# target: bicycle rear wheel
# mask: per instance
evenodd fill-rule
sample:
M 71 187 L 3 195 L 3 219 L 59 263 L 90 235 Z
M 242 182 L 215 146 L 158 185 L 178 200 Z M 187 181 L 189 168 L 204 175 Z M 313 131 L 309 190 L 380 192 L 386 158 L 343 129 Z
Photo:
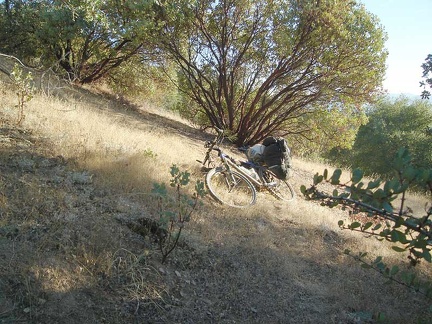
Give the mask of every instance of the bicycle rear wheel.
M 295 197 L 295 193 L 293 188 L 291 184 L 284 180 L 278 179 L 271 171 L 267 170 L 263 170 L 261 178 L 266 184 L 266 186 L 270 193 L 278 199 L 285 201 L 292 201 Z
M 228 171 L 221 168 L 213 168 L 206 174 L 206 185 L 212 197 L 219 202 L 237 208 L 244 208 L 255 204 L 256 200 L 256 190 L 253 184 L 243 175 L 235 171 Z

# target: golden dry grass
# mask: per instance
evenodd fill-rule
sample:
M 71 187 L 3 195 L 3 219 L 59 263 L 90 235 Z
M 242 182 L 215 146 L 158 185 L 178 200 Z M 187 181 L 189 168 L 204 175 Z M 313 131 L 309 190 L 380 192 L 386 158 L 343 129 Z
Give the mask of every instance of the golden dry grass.
M 11 236 L 10 226 L 17 226 L 18 231 L 14 239 L 5 236 L 1 239 L 4 261 L 0 268 L 0 282 L 5 288 L 7 280 L 16 280 L 21 295 L 8 291 L 0 301 L 0 318 L 35 321 L 75 323 L 127 323 L 133 321 L 163 323 L 177 322 L 272 323 L 348 323 L 371 322 L 377 313 L 384 313 L 390 322 L 414 322 L 419 319 L 430 319 L 427 309 L 428 303 L 423 297 L 396 285 L 386 285 L 382 277 L 366 270 L 343 254 L 344 249 L 367 252 L 372 260 L 379 255 L 385 256 L 389 262 L 402 262 L 403 257 L 392 252 L 389 246 L 359 234 L 338 230 L 337 221 L 348 216 L 339 209 L 328 209 L 298 197 L 294 202 L 285 204 L 264 193 L 259 193 L 257 206 L 246 210 L 236 210 L 216 204 L 208 197 L 186 226 L 182 243 L 166 265 L 160 265 L 158 252 L 152 242 L 136 236 L 115 220 L 119 217 L 155 216 L 155 202 L 148 194 L 154 182 L 169 182 L 169 167 L 174 164 L 190 171 L 195 180 L 203 176 L 195 160 L 203 157 L 203 140 L 209 136 L 197 131 L 181 119 L 145 106 L 132 109 L 87 92 L 80 97 L 58 97 L 38 95 L 26 106 L 23 128 L 32 132 L 29 147 L 38 146 L 37 155 L 61 156 L 68 161 L 62 185 L 51 188 L 39 180 L 49 176 L 44 173 L 19 172 L 16 194 L 8 194 L 9 202 L 18 201 L 26 216 L 16 219 L 20 214 L 4 202 L 0 226 Z M 309 185 L 315 172 L 322 172 L 325 166 L 294 158 L 294 174 L 291 180 L 299 195 L 300 184 Z M 0 108 L 3 120 L 10 121 L 15 119 L 14 95 L 4 84 L 1 89 Z M 88 183 L 78 185 L 68 182 L 71 176 L 89 174 Z M 420 209 L 426 198 L 413 195 L 413 208 Z M 430 277 L 429 265 L 421 265 L 418 269 L 420 274 Z M 6 192 L 7 185 L 3 176 L 0 189 Z M 6 154 L 11 154 L 17 148 L 11 145 Z M 4 251 L 12 245 L 15 249 L 12 254 Z

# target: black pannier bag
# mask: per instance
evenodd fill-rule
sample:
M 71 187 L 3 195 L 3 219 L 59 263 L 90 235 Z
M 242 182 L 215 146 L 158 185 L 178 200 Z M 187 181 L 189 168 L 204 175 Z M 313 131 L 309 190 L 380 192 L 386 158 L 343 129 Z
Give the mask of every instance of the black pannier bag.
M 290 177 L 291 167 L 291 157 L 290 150 L 288 146 L 287 142 L 284 138 L 268 137 L 261 143 L 265 146 L 262 157 L 265 163 L 269 168 L 279 179 L 285 180 Z

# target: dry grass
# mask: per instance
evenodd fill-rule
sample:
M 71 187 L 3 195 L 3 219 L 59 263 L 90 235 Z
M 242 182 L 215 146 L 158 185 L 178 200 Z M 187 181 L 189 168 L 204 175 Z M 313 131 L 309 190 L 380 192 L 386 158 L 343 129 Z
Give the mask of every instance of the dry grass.
M 196 159 L 202 158 L 205 135 L 193 129 L 177 117 L 171 119 L 167 113 L 160 115 L 147 107 L 129 108 L 88 92 L 80 96 L 60 98 L 37 95 L 26 107 L 23 128 L 32 132 L 12 141 L 10 132 L 1 143 L 4 166 L 0 180 L 1 203 L 0 238 L 0 286 L 4 293 L 0 297 L 0 319 L 11 321 L 82 323 L 128 323 L 132 322 L 179 323 L 219 322 L 228 323 L 294 323 L 305 322 L 328 323 L 348 323 L 371 322 L 373 314 L 384 313 L 391 322 L 414 322 L 420 318 L 430 319 L 427 309 L 428 303 L 423 297 L 396 285 L 385 285 L 385 279 L 361 267 L 342 253 L 345 248 L 369 253 L 371 259 L 382 254 L 391 262 L 405 261 L 383 244 L 356 233 L 340 232 L 336 222 L 347 217 L 344 212 L 325 208 L 298 197 L 293 203 L 283 204 L 264 193 L 259 193 L 257 206 L 246 210 L 236 210 L 220 206 L 207 197 L 184 231 L 184 241 L 165 265 L 159 264 L 160 257 L 154 243 L 133 233 L 116 219 L 155 215 L 155 202 L 148 193 L 154 182 L 169 182 L 169 166 L 176 164 L 191 171 L 194 179 L 202 178 Z M 301 184 L 309 185 L 314 173 L 323 171 L 324 165 L 294 159 L 295 172 L 292 181 L 298 189 Z M 0 108 L 3 120 L 13 120 L 16 113 L 13 108 L 14 96 L 5 86 L 1 87 Z M 426 198 L 414 195 L 414 208 L 421 208 Z M 430 276 L 429 265 L 419 265 L 420 275 Z

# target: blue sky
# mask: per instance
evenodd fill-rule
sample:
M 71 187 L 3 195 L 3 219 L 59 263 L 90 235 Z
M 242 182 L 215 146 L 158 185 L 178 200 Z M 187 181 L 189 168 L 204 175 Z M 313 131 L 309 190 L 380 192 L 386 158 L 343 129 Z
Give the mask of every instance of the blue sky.
M 422 74 L 421 64 L 424 63 L 425 59 L 428 54 L 432 54 L 432 0 L 360 0 L 369 12 L 375 14 L 380 20 L 388 36 L 386 44 L 389 54 L 387 61 L 387 71 L 385 80 L 383 86 L 390 94 L 396 94 L 400 93 L 420 95 L 421 91 L 419 84 Z

